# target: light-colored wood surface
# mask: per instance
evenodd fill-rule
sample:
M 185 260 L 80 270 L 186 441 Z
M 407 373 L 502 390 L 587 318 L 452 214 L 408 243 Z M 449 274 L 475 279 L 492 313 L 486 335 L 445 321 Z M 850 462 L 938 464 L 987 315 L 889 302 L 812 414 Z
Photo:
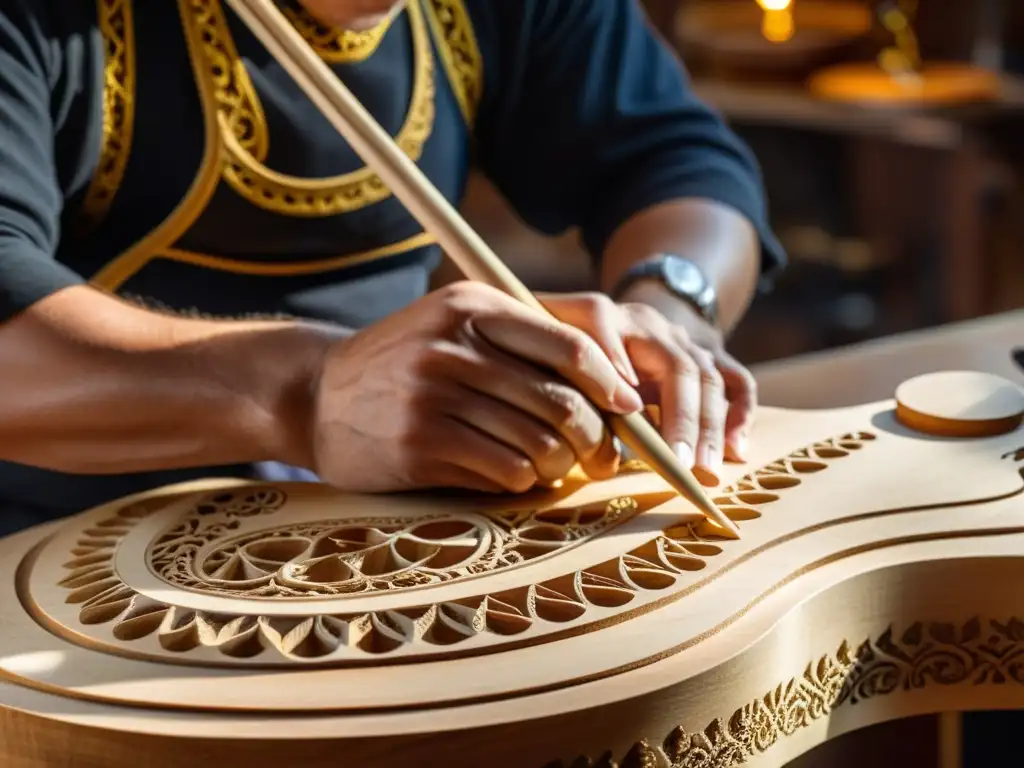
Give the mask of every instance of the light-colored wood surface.
M 938 378 L 930 374 L 919 376 L 902 383 L 896 390 L 896 419 L 912 430 L 945 437 L 981 437 L 1012 432 L 1020 426 L 1024 408 L 1024 388 L 998 376 L 976 371 L 955 371 Z
M 992 373 L 1024 385 L 1024 369 L 1012 361 L 1010 351 L 1024 346 L 1024 310 L 1017 311 L 886 338 L 842 348 L 779 361 L 754 367 L 762 401 L 782 406 L 826 408 L 847 405 L 867 399 L 881 398 L 898 386 L 901 381 L 946 368 L 964 368 Z M 938 726 L 941 768 L 960 768 L 959 744 L 961 732 L 960 713 L 942 713 Z
M 1014 660 L 1024 653 L 1017 584 L 1024 574 L 1024 430 L 976 440 L 939 438 L 901 426 L 892 400 L 820 412 L 764 408 L 756 427 L 750 466 L 728 465 L 715 500 L 742 527 L 742 540 L 724 540 L 658 476 L 638 466 L 605 483 L 568 482 L 563 488 L 512 498 L 344 496 L 315 485 L 268 485 L 215 480 L 138 496 L 0 542 L 0 764 L 22 768 L 193 765 L 197 757 L 230 765 L 521 767 L 558 765 L 683 766 L 778 766 L 827 739 L 866 725 L 921 713 L 1024 706 L 1024 681 Z
M 835 408 L 891 397 L 901 382 L 923 374 L 946 370 L 972 370 L 990 373 L 1024 385 L 1024 372 L 1011 360 L 1011 350 L 1024 344 L 1024 309 L 1013 312 L 881 339 L 840 349 L 805 355 L 756 366 L 752 370 L 758 382 L 760 402 L 768 405 L 789 408 Z

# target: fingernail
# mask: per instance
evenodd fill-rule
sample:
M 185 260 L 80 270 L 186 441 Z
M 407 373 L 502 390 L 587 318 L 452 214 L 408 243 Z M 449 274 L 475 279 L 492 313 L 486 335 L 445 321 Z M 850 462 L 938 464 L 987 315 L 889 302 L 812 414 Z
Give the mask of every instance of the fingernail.
M 612 357 L 614 361 L 613 365 L 626 381 L 634 387 L 639 387 L 639 380 L 623 341 L 617 338 L 617 343 L 612 344 Z
M 748 447 L 748 437 L 744 434 L 738 434 L 733 441 L 733 449 L 739 459 L 746 462 Z
M 674 451 L 682 464 L 688 469 L 692 469 L 694 465 L 694 455 L 693 451 L 687 443 L 677 443 L 672 446 Z
M 697 464 L 715 473 L 721 469 L 723 460 L 721 452 L 702 445 L 698 452 L 697 459 Z
M 644 406 L 642 399 L 635 389 L 623 383 L 617 386 L 612 398 L 613 404 L 625 413 L 632 413 L 642 410 Z

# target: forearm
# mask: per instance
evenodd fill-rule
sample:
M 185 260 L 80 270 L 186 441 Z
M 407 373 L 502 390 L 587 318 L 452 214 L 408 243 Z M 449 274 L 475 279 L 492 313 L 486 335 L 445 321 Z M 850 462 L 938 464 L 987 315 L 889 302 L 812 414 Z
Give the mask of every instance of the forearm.
M 738 323 L 747 310 L 755 292 L 760 271 L 760 246 L 755 228 L 744 216 L 727 206 L 713 201 L 693 198 L 673 201 L 642 211 L 619 227 L 609 241 L 602 258 L 601 285 L 603 290 L 610 291 L 632 265 L 660 253 L 676 254 L 697 263 L 715 287 L 718 295 L 720 329 L 726 334 Z M 629 297 L 653 305 L 671 319 L 690 312 L 689 305 L 652 286 L 638 284 Z
M 200 320 L 146 311 L 84 286 L 52 294 L 0 328 L 0 459 L 73 473 L 104 474 L 279 460 L 304 463 L 308 460 L 306 433 L 311 418 L 312 382 L 320 356 L 340 331 L 294 322 L 245 322 Z

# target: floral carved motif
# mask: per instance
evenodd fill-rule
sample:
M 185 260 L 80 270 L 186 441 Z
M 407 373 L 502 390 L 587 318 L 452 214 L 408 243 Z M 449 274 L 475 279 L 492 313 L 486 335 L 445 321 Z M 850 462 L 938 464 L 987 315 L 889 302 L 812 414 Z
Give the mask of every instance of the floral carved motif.
M 230 522 L 205 526 L 202 512 L 191 514 L 160 538 L 147 554 L 153 571 L 170 583 L 187 589 L 238 596 L 283 598 L 339 595 L 383 591 L 441 583 L 476 574 L 489 573 L 528 562 L 594 536 L 634 515 L 639 506 L 633 498 L 618 498 L 605 503 L 566 510 L 538 510 L 503 512 L 488 515 L 430 514 L 415 518 L 355 518 L 279 526 L 220 541 L 233 526 Z M 200 550 L 212 543 L 216 547 L 200 556 Z M 263 507 L 265 515 L 276 511 L 276 506 Z
M 973 618 L 961 624 L 950 622 L 914 622 L 899 632 L 892 626 L 875 639 L 865 641 L 855 648 L 844 641 L 835 653 L 827 655 L 808 665 L 801 677 L 793 678 L 740 708 L 728 717 L 714 720 L 702 730 L 693 732 L 677 727 L 656 747 L 645 741 L 639 742 L 619 761 L 607 754 L 593 761 L 582 758 L 570 763 L 555 763 L 547 768 L 735 768 L 842 706 L 853 706 L 876 697 L 938 685 L 1024 685 L 1024 621 L 1014 616 L 1004 620 Z
M 284 600 L 314 596 L 338 598 L 338 613 L 295 616 L 231 615 L 191 609 L 146 598 L 120 579 L 112 565 L 118 541 L 152 511 L 130 506 L 83 533 L 61 585 L 68 590 L 67 603 L 80 605 L 79 618 L 84 625 L 111 624 L 114 637 L 127 642 L 155 634 L 165 652 L 186 653 L 198 648 L 213 648 L 228 657 L 247 659 L 269 653 L 282 660 L 363 660 L 402 649 L 424 655 L 481 636 L 512 637 L 538 626 L 554 629 L 585 622 L 593 609 L 617 609 L 695 581 L 692 576 L 734 543 L 720 538 L 704 521 L 682 524 L 662 530 L 644 544 L 605 561 L 543 581 L 439 603 L 416 603 L 411 592 L 407 606 L 385 610 L 344 613 L 343 597 L 450 581 L 512 567 L 603 533 L 640 510 L 638 499 L 623 498 L 581 509 L 498 513 L 477 516 L 443 515 L 414 521 L 356 518 L 289 525 L 278 513 L 287 501 L 281 491 L 264 487 L 210 497 L 156 538 L 147 554 L 151 571 L 177 587 L 244 598 L 254 597 Z M 856 432 L 811 445 L 756 470 L 720 492 L 714 502 L 739 524 L 758 518 L 787 489 L 872 442 L 873 435 Z M 274 523 L 255 532 L 239 532 L 242 519 L 256 516 Z

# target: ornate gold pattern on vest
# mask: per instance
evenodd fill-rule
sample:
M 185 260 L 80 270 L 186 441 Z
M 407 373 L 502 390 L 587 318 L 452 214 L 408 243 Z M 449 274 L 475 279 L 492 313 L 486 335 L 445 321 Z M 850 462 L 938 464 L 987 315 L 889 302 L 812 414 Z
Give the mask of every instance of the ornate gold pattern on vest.
M 322 59 L 330 63 L 350 63 L 363 61 L 374 53 L 390 27 L 394 17 L 390 16 L 372 29 L 360 32 L 347 30 L 342 30 L 324 25 L 303 8 L 287 5 L 282 9 L 295 28 Z
M 452 86 L 467 124 L 473 126 L 483 93 L 483 60 L 469 14 L 462 0 L 427 0 L 431 24 Z
M 177 0 L 190 58 L 201 101 L 206 141 L 201 164 L 189 190 L 175 209 L 162 224 L 134 246 L 111 261 L 93 275 L 90 281 L 93 286 L 115 292 L 154 259 L 166 259 L 213 270 L 264 276 L 287 276 L 328 272 L 400 254 L 435 243 L 435 239 L 427 233 L 421 233 L 400 241 L 363 252 L 306 262 L 249 262 L 175 249 L 174 244 L 202 214 L 216 190 L 224 164 L 225 149 L 218 135 L 224 132 L 223 103 L 216 98 L 228 92 L 242 103 L 246 97 L 246 91 L 228 90 L 232 83 L 232 61 L 215 47 L 211 49 L 211 31 L 226 28 L 216 0 Z M 246 132 L 249 125 L 241 121 L 235 124 L 247 145 L 260 152 L 261 140 L 257 131 Z M 419 49 L 430 51 L 425 19 L 419 16 L 424 44 Z M 432 108 L 433 83 L 431 76 L 429 104 Z
M 87 228 L 97 225 L 106 215 L 121 184 L 131 148 L 134 124 L 134 105 L 136 79 L 134 25 L 131 0 L 97 0 L 97 22 L 106 47 L 103 108 L 103 132 L 98 165 L 84 199 L 81 212 L 83 226 Z
M 240 195 L 257 207 L 289 216 L 324 217 L 357 210 L 390 197 L 391 191 L 375 172 L 367 167 L 329 178 L 307 179 L 274 172 L 264 164 L 269 147 L 269 132 L 260 102 L 231 37 L 220 0 L 192 0 L 194 22 L 200 30 L 218 107 L 221 139 L 223 146 L 223 178 Z M 409 111 L 395 141 L 412 160 L 418 160 L 434 126 L 436 90 L 433 55 L 423 11 L 417 2 L 411 2 L 408 7 L 414 47 L 414 79 Z
M 433 235 L 423 232 L 400 241 L 365 251 L 352 253 L 309 261 L 260 262 L 241 260 L 171 248 L 166 249 L 159 254 L 158 258 L 212 270 L 237 274 L 272 277 L 277 276 L 285 277 L 328 273 L 409 252 L 413 250 L 435 244 L 437 240 Z
M 89 282 L 95 287 L 112 292 L 117 290 L 164 249 L 169 247 L 188 230 L 199 217 L 213 196 L 218 186 L 221 150 L 217 137 L 217 106 L 213 97 L 214 89 L 210 81 L 215 76 L 204 66 L 205 60 L 202 49 L 202 38 L 197 25 L 193 23 L 195 15 L 202 12 L 206 0 L 177 0 L 190 60 L 200 99 L 203 118 L 204 150 L 197 173 L 184 197 L 162 223 L 129 249 L 109 262 L 93 275 Z

